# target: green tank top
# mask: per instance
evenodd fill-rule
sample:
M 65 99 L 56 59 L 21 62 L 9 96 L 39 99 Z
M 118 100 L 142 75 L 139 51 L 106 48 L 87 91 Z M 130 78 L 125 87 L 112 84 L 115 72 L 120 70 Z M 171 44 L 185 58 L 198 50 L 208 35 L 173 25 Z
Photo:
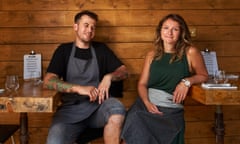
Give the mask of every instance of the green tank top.
M 153 88 L 166 91 L 167 92 L 171 94 L 172 94 L 175 89 L 176 85 L 184 78 L 190 76 L 190 73 L 187 60 L 186 55 L 183 56 L 182 60 L 174 61 L 174 62 L 170 64 L 169 62 L 173 54 L 167 53 L 166 52 L 160 60 L 153 60 L 150 66 L 150 74 L 148 84 L 148 88 Z

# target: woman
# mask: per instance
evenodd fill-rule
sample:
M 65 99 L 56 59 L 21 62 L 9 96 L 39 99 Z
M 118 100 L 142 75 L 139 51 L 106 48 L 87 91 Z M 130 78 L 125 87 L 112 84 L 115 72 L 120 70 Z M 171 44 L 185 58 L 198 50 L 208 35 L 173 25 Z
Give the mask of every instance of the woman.
M 156 38 L 154 42 L 155 49 L 149 52 L 146 56 L 144 66 L 138 84 L 138 89 L 139 97 L 129 111 L 126 118 L 122 133 L 122 138 L 124 143 L 131 144 L 184 144 L 184 132 L 185 126 L 183 104 L 191 85 L 207 81 L 208 75 L 202 56 L 199 50 L 192 45 L 190 33 L 185 21 L 182 17 L 176 14 L 169 14 L 162 19 L 156 29 Z

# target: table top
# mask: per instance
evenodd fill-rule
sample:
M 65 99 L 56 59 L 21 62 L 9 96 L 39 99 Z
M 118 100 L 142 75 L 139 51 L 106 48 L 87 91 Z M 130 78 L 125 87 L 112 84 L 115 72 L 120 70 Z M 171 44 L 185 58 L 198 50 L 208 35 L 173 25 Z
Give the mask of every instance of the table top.
M 9 93 L 5 90 L 4 92 L 0 93 L 0 112 L 54 112 L 56 109 L 56 107 L 59 102 L 59 96 L 60 94 L 53 90 L 43 89 L 42 84 L 36 85 L 35 85 L 30 81 L 25 81 L 20 83 L 20 87 L 16 93 L 14 93 L 13 98 L 9 98 Z
M 237 89 L 205 89 L 200 86 L 202 85 L 196 85 L 192 86 L 189 94 L 192 98 L 201 103 L 207 105 L 240 105 L 240 88 L 239 90 L 240 85 L 240 81 L 238 78 L 237 80 L 231 81 L 229 82 L 238 87 Z

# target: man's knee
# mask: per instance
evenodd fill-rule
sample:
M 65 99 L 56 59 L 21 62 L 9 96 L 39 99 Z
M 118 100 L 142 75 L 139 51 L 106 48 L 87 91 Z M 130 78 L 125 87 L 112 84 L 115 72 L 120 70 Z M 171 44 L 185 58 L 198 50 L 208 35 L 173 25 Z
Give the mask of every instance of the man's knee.
M 125 116 L 121 114 L 113 114 L 115 115 L 111 115 L 108 120 L 108 123 L 106 124 L 113 124 L 111 125 L 121 126 L 123 123 Z
M 106 105 L 107 105 L 106 107 L 112 116 L 113 115 L 118 114 L 125 115 L 126 111 L 126 110 L 125 106 L 117 99 L 115 98 L 111 98 L 107 101 Z

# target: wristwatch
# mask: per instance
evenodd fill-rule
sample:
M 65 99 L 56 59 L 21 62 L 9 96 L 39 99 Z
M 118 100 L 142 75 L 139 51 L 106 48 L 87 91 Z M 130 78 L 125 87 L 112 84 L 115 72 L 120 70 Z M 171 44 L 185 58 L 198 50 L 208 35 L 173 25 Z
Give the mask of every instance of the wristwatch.
M 190 87 L 191 85 L 190 81 L 186 79 L 182 79 L 182 81 L 186 87 Z

